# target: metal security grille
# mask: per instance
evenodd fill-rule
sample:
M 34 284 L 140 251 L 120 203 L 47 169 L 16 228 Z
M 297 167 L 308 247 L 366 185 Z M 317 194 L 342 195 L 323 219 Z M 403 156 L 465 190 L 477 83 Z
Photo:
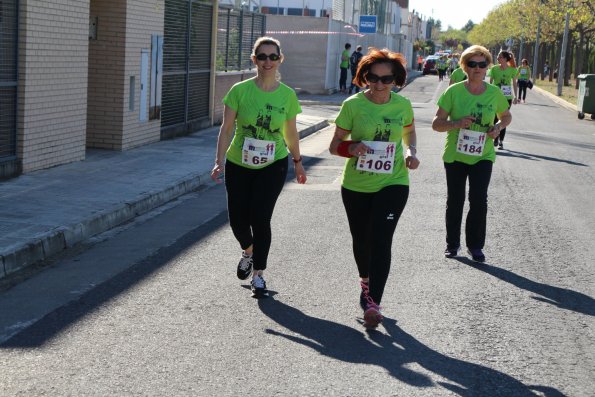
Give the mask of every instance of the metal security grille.
M 255 13 L 243 10 L 225 9 L 219 9 L 217 36 L 217 50 L 216 67 L 217 71 L 233 71 L 249 69 L 253 67 L 250 57 L 253 43 L 260 37 L 265 35 L 266 27 L 266 16 L 263 14 Z
M 190 126 L 193 122 L 208 119 L 209 115 L 211 43 L 212 21 L 212 4 L 191 0 L 165 0 L 165 16 L 163 58 L 162 103 L 162 127 L 183 126 Z
M 14 158 L 16 151 L 16 124 L 17 102 L 17 56 L 18 50 L 17 46 L 18 40 L 18 0 L 0 0 L 0 162 Z

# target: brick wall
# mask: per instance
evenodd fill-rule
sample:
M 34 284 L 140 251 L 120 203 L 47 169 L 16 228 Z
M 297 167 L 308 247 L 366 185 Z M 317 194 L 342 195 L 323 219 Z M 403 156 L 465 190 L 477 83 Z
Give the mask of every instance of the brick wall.
M 122 149 L 128 149 L 160 140 L 160 120 L 153 120 L 146 122 L 139 122 L 140 110 L 140 93 L 141 49 L 147 49 L 149 53 L 149 65 L 151 61 L 151 34 L 163 35 L 164 29 L 164 0 L 127 0 L 126 47 L 124 96 L 125 100 L 123 123 L 123 132 Z M 136 89 L 135 111 L 128 111 L 129 87 L 130 76 L 135 76 Z M 150 67 L 148 72 L 146 109 L 148 115 L 150 87 Z
M 89 86 L 88 103 L 87 146 L 117 150 L 124 150 L 158 141 L 160 137 L 160 121 L 156 120 L 140 122 L 140 73 L 141 49 L 151 49 L 151 34 L 163 34 L 164 0 L 92 0 L 90 14 L 98 18 L 98 39 L 90 41 L 89 56 Z M 134 110 L 129 110 L 130 96 L 130 76 L 135 78 L 135 87 Z M 147 96 L 147 112 L 149 103 L 150 79 L 149 74 Z
M 20 0 L 19 74 L 19 119 L 17 156 L 22 160 L 23 173 L 84 159 L 87 104 L 87 64 L 89 8 L 89 0 Z

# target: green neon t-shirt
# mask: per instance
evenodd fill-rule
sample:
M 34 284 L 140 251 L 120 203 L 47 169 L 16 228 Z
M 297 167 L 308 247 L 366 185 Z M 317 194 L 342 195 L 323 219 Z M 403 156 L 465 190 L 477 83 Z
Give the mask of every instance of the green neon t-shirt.
M 347 49 L 342 52 L 341 59 L 340 68 L 348 68 L 349 66 L 349 60 L 350 56 L 349 53 L 349 49 L 348 51 Z
M 505 86 L 513 86 L 513 80 L 517 75 L 517 69 L 512 67 L 507 67 L 504 71 L 499 65 L 495 65 L 488 71 L 487 75 L 493 79 L 493 84 L 498 87 Z M 514 95 L 514 91 L 512 94 L 505 97 L 508 99 L 512 99 Z
M 442 94 L 438 101 L 438 106 L 444 110 L 449 114 L 449 120 L 459 120 L 466 116 L 473 116 L 476 120 L 468 129 L 474 131 L 487 132 L 494 123 L 495 116 L 507 110 L 509 105 L 507 100 L 499 88 L 493 85 L 485 83 L 486 89 L 481 95 L 472 95 L 467 89 L 464 82 L 460 82 L 452 85 Z M 448 130 L 446 142 L 443 154 L 443 161 L 446 163 L 451 163 L 456 161 L 472 165 L 482 160 L 489 160 L 494 162 L 496 157 L 492 138 L 488 137 L 481 156 L 474 156 L 457 152 L 457 145 L 460 128 Z
M 451 75 L 450 80 L 452 80 L 454 84 L 465 80 L 467 77 L 462 68 L 460 67 L 456 69 L 455 69 Z
M 253 138 L 275 142 L 275 161 L 287 157 L 288 151 L 285 141 L 285 131 L 286 121 L 294 118 L 302 111 L 294 90 L 281 82 L 274 92 L 265 92 L 257 87 L 254 79 L 250 79 L 235 84 L 223 99 L 223 103 L 237 112 L 235 133 L 231 143 L 226 153 L 226 159 L 235 164 L 249 168 L 258 168 L 242 163 L 242 151 L 245 138 Z
M 518 80 L 529 80 L 531 76 L 531 69 L 527 66 L 520 66 L 518 69 L 517 76 Z
M 394 159 L 394 167 L 391 174 L 386 174 L 357 170 L 356 167 L 358 158 L 354 157 L 347 159 L 344 168 L 342 186 L 352 191 L 372 193 L 376 192 L 387 186 L 394 185 L 409 185 L 408 171 L 405 165 L 402 142 L 403 128 L 412 125 L 414 119 L 412 106 L 409 100 L 393 92 L 389 101 L 385 104 L 376 104 L 367 99 L 364 93 L 360 92 L 344 101 L 339 114 L 335 121 L 336 125 L 344 130 L 351 131 L 349 139 L 356 141 L 370 141 L 395 142 Z

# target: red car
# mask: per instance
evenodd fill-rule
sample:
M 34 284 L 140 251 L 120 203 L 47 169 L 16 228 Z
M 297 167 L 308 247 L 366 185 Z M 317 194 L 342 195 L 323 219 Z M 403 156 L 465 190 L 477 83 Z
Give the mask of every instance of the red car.
M 433 56 L 429 56 L 424 60 L 422 71 L 423 75 L 432 74 L 437 74 L 436 64 L 437 62 L 438 57 Z

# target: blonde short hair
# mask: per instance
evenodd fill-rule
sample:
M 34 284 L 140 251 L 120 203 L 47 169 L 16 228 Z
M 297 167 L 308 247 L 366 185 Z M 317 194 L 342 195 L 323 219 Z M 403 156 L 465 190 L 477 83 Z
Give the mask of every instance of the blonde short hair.
M 468 73 L 467 68 L 467 63 L 472 57 L 477 56 L 483 56 L 486 60 L 488 64 L 488 69 L 492 65 L 493 59 L 491 54 L 485 47 L 478 45 L 473 45 L 465 50 L 461 55 L 460 64 L 461 67 L 466 74 Z

